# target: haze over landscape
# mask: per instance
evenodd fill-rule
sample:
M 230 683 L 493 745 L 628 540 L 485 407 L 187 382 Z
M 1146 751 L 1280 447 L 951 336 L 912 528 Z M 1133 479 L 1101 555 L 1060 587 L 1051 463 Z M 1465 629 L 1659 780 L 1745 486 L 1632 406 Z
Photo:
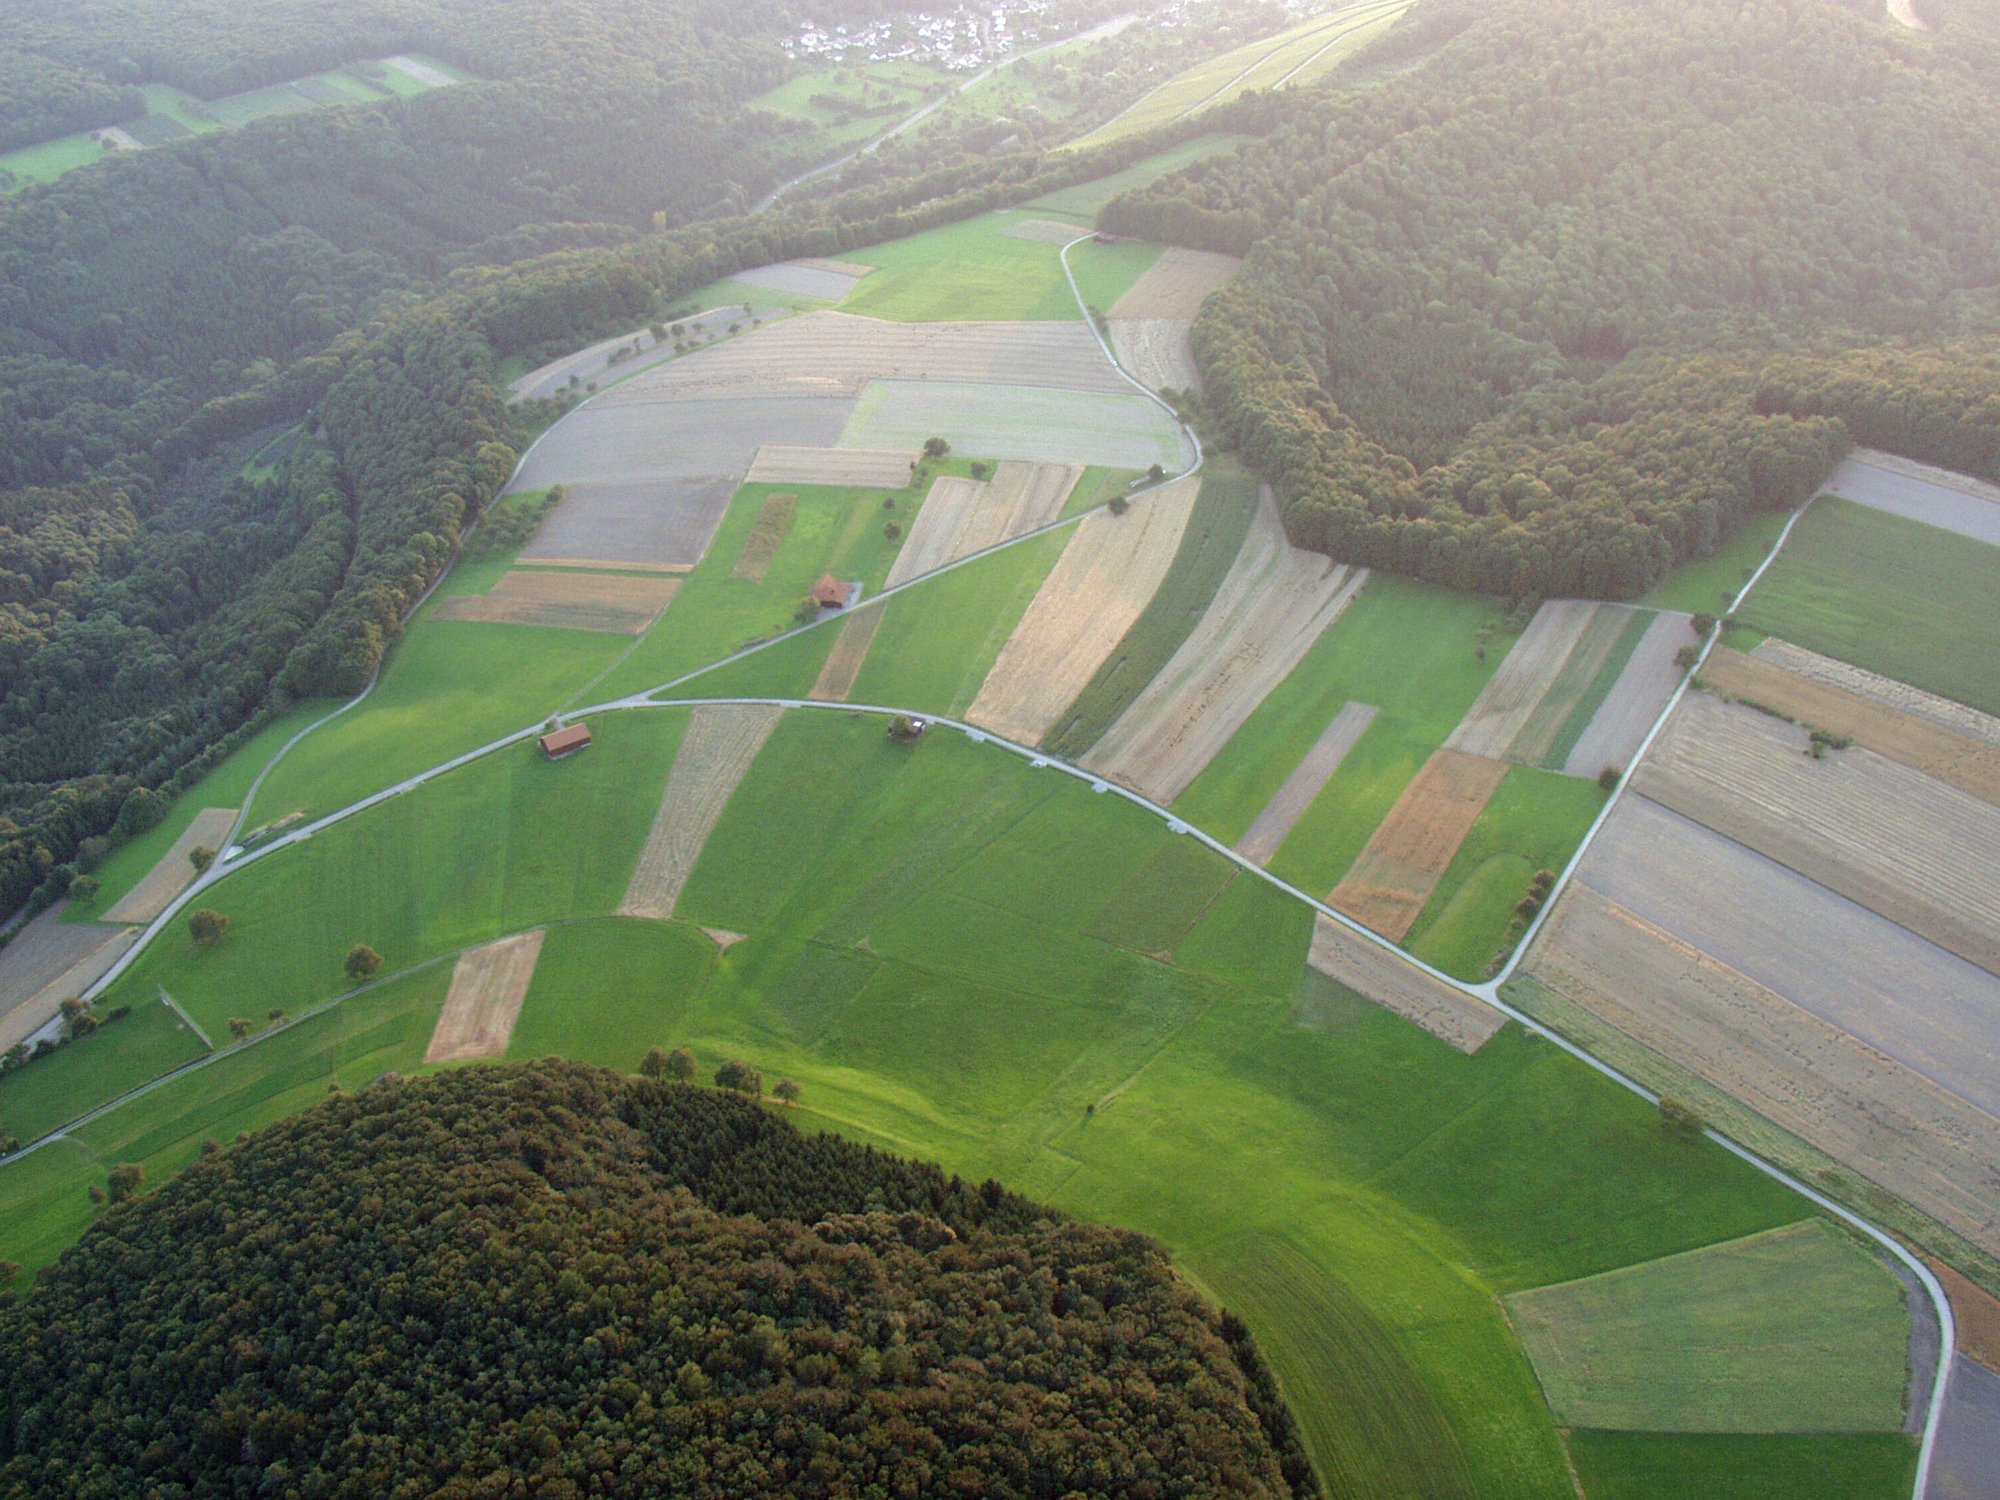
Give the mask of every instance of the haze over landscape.
M 0 1495 L 619 1496 L 1422 1497 L 1433 1500 L 1996 1500 L 2000 1435 L 2000 17 L 1978 0 L 1014 0 L 923 10 L 870 0 L 0 0 Z

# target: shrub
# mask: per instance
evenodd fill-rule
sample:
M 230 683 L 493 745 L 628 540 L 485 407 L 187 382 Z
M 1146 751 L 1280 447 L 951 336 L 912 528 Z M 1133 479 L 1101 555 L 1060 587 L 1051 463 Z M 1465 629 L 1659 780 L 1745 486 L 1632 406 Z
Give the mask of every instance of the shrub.
M 1673 1097 L 1661 1097 L 1658 1108 L 1662 1125 L 1668 1134 L 1677 1139 L 1688 1140 L 1700 1139 L 1706 1128 L 1706 1122 L 1696 1110 Z
M 1619 768 L 1612 766 L 1605 766 L 1600 772 L 1597 778 L 1597 784 L 1602 791 L 1608 794 L 1616 790 L 1622 778 L 1622 772 Z
M 383 961 L 381 955 L 365 944 L 356 944 L 348 952 L 343 962 L 343 969 L 346 976 L 352 983 L 359 984 L 373 977 L 379 970 Z
M 200 947 L 210 947 L 221 941 L 228 931 L 230 920 L 226 915 L 212 909 L 202 908 L 191 913 L 189 919 L 190 932 L 195 944 Z

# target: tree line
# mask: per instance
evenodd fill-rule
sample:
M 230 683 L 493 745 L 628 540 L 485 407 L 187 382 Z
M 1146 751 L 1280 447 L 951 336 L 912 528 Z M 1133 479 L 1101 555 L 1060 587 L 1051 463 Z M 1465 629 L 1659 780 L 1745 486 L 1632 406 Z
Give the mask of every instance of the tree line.
M 740 1096 L 553 1062 L 376 1082 L 203 1158 L 150 1196 L 135 1166 L 113 1166 L 106 1214 L 22 1296 L 0 1298 L 0 1489 L 83 1500 L 140 1493 L 673 1495 L 1314 1496 L 1319 1492 L 1287 1410 L 1246 1331 L 1179 1282 L 1158 1246 L 1131 1232 L 1080 1224 L 1003 1189 L 792 1126 Z
M 1411 20 L 1432 51 L 1368 86 L 1280 96 L 1276 128 L 1228 161 L 1197 164 L 1106 206 L 1105 228 L 1249 256 L 1242 277 L 1211 299 L 1193 335 L 1213 414 L 1276 485 L 1294 539 L 1348 559 L 1491 593 L 1635 595 L 1680 561 L 1708 553 L 1753 511 L 1797 504 L 1857 439 L 1991 475 L 2000 324 L 2000 36 L 1969 12 L 1923 41 L 1823 0 L 1425 1 Z

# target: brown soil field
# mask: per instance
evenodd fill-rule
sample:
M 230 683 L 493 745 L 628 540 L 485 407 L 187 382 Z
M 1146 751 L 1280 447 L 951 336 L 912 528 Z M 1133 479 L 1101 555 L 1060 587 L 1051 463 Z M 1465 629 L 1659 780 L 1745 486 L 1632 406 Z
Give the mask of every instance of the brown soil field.
M 1180 795 L 1339 616 L 1366 582 L 1367 574 L 1289 545 L 1267 488 L 1242 547 L 1204 615 L 1176 653 L 1084 757 L 1084 764 L 1166 805 Z
M 762 583 L 775 556 L 787 534 L 797 506 L 797 495 L 791 492 L 776 492 L 766 497 L 731 573 L 732 578 Z
M 1661 612 L 1640 640 L 1613 687 L 1562 766 L 1567 774 L 1594 778 L 1606 767 L 1626 768 L 1671 698 L 1684 674 L 1674 659 L 1681 647 L 1693 642 L 1689 615 L 1676 612 Z
M 545 932 L 538 929 L 463 952 L 456 962 L 448 995 L 423 1059 L 427 1063 L 498 1057 L 504 1054 L 534 974 Z
M 760 446 L 743 482 L 841 486 L 877 486 L 896 490 L 906 486 L 921 455 L 916 450 L 877 450 L 767 444 Z
M 679 589 L 681 578 L 653 573 L 627 572 L 614 576 L 584 572 L 513 570 L 503 575 L 485 595 L 451 595 L 439 601 L 433 615 L 444 620 L 513 624 L 638 636 L 651 626 Z
M 2000 975 L 2000 809 L 1860 746 L 1809 757 L 1806 731 L 1750 707 L 1697 692 L 1686 697 L 1631 784 L 1641 794 L 1796 871 L 1989 971 Z
M 970 721 L 1022 745 L 1037 745 L 1085 686 L 1143 610 L 1171 566 L 1199 488 L 1199 476 L 1189 476 L 1139 496 L 1122 517 L 1100 509 L 1082 519 L 991 669 L 967 715 Z
M 1351 700 L 1347 702 L 1235 846 L 1236 852 L 1261 865 L 1268 863 L 1296 823 L 1338 769 L 1350 750 L 1377 716 L 1377 707 Z
M 1934 777 L 1986 802 L 2000 804 L 2000 746 L 1950 730 L 1934 720 L 1899 711 L 1873 698 L 1800 675 L 1770 661 L 1718 646 L 1703 665 L 1701 680 L 1717 692 L 1852 740 L 1855 744 Z
M 1750 654 L 1755 660 L 1764 661 L 1814 681 L 1850 692 L 1962 735 L 2000 747 L 2000 718 L 1885 676 L 1819 654 L 1772 636 L 1759 643 Z
M 198 812 L 190 825 L 138 884 L 101 916 L 104 922 L 144 924 L 153 920 L 197 875 L 188 858 L 195 847 L 206 847 L 221 854 L 240 811 L 233 808 L 206 808 Z
M 1543 604 L 1445 744 L 1448 749 L 1493 759 L 1505 759 L 1561 674 L 1566 663 L 1604 607 L 1591 601 L 1553 600 Z
M 765 327 L 651 370 L 605 392 L 589 409 L 651 404 L 666 399 L 713 399 L 856 396 L 871 378 L 1003 384 L 1111 393 L 1128 391 L 1084 324 L 1072 321 L 943 323 L 900 323 L 820 310 Z
M 1191 323 L 1184 319 L 1158 318 L 1135 319 L 1121 318 L 1110 322 L 1110 341 L 1120 363 L 1133 377 L 1153 390 L 1202 391 L 1202 382 L 1188 342 Z
M 1471 828 L 1506 774 L 1507 763 L 1440 749 L 1418 772 L 1328 899 L 1328 903 L 1385 936 L 1398 941 L 1409 931 Z
M 2000 1253 L 2000 1122 L 1855 1038 L 1581 884 L 1571 884 L 1533 948 L 1527 968 L 1534 978 L 1664 1057 L 1717 1085 L 1777 1124 L 1907 1201 L 1989 1253 Z
M 1075 225 L 1048 219 L 1029 219 L 1012 224 L 1000 232 L 1006 236 L 1061 246 L 1092 232 Z
M 1002 461 L 995 466 L 990 482 L 948 477 L 935 480 L 888 575 L 885 586 L 894 587 L 962 558 L 1056 521 L 1085 468 L 1080 465 Z
M 1438 980 L 1399 955 L 1370 942 L 1322 914 L 1317 916 L 1308 960 L 1311 967 L 1345 987 L 1425 1029 L 1463 1053 L 1473 1053 L 1507 1024 L 1505 1014 Z
M 138 929 L 93 923 L 67 923 L 61 920 L 66 903 L 59 903 L 29 921 L 0 953 L 0 1052 L 7 1050 L 41 1028 L 58 1013 L 63 1001 L 78 995 L 95 982 L 138 936 Z
M 1956 1348 L 1991 1370 L 2000 1373 L 2000 1300 L 1951 1267 L 1931 1259 L 1928 1264 L 1944 1286 L 1951 1305 L 1957 1332 Z
M 1206 296 L 1233 278 L 1242 265 L 1238 257 L 1169 247 L 1108 310 L 1111 319 L 1195 319 Z
M 826 701 L 847 701 L 887 609 L 878 606 L 853 612 L 843 621 L 838 638 L 808 696 L 812 699 Z
M 783 713 L 772 706 L 710 706 L 694 708 L 663 793 L 662 801 L 619 911 L 621 915 L 668 920 L 721 813 Z

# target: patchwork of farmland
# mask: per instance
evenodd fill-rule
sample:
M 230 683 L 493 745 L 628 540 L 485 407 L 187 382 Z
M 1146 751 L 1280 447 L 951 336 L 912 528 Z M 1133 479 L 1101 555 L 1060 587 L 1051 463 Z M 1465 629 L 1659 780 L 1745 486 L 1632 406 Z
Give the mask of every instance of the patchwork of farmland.
M 1171 418 L 1153 403 L 1125 388 L 1123 394 L 1052 391 L 1033 385 L 1010 386 L 924 381 L 874 380 L 867 385 L 839 439 L 843 446 L 868 448 L 919 445 L 930 436 L 944 436 L 957 451 L 1039 463 L 1078 463 L 1144 470 L 1155 464 L 1171 470 L 1188 462 L 1185 440 Z

